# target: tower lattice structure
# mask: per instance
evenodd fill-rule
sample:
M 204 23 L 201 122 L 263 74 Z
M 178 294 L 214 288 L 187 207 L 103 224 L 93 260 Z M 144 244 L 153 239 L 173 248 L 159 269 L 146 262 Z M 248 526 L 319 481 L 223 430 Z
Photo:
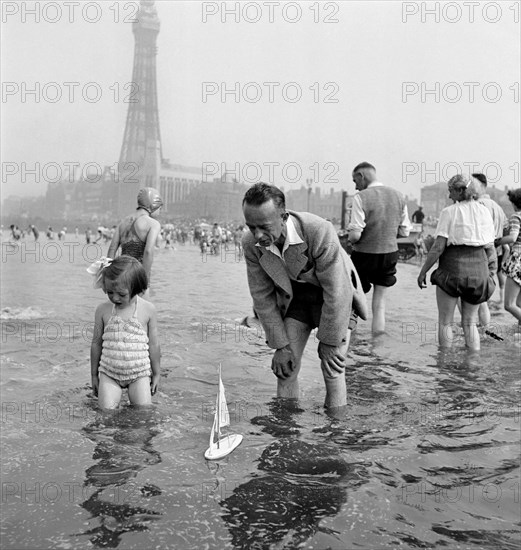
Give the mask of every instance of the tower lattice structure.
M 135 42 L 133 72 L 128 98 L 129 104 L 124 135 L 119 162 L 118 193 L 118 214 L 121 216 L 129 213 L 136 208 L 136 199 L 139 189 L 143 187 L 159 187 L 158 181 L 162 158 L 156 79 L 156 63 L 157 49 L 156 42 L 160 27 L 160 23 L 154 1 L 142 0 L 133 27 Z

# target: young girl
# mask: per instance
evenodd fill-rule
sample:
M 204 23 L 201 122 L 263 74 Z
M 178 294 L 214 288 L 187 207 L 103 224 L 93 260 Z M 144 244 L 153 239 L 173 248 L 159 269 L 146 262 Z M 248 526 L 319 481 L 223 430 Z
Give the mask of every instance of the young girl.
M 505 310 L 509 312 L 518 320 L 518 324 L 521 325 L 521 189 L 516 189 L 507 191 L 508 197 L 513 206 L 515 211 L 511 216 L 509 220 L 509 230 L 508 235 L 496 239 L 495 244 L 500 245 L 509 244 L 511 247 L 509 256 L 503 262 L 502 268 L 507 277 L 505 285 L 504 302 Z
M 151 405 L 151 396 L 157 392 L 160 373 L 160 348 L 157 336 L 156 308 L 150 303 L 137 296 L 146 289 L 148 284 L 145 270 L 139 261 L 129 256 L 122 255 L 114 260 L 104 258 L 98 271 L 95 286 L 101 287 L 110 300 L 96 307 L 95 324 L 91 348 L 91 365 L 92 385 L 94 392 L 98 397 L 100 408 L 113 409 L 119 405 L 123 388 L 128 388 L 130 403 L 137 405 Z

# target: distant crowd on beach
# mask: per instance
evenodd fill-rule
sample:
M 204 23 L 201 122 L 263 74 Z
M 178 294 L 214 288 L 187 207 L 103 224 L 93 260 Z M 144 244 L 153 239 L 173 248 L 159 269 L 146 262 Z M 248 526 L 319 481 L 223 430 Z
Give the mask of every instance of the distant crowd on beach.
M 213 253 L 222 246 L 228 249 L 232 243 L 240 246 L 240 240 L 245 229 L 244 224 L 238 221 L 207 223 L 205 219 L 196 219 L 162 223 L 156 244 L 157 248 L 169 248 L 177 244 L 181 245 L 190 244 L 198 246 L 209 253 Z M 52 226 L 47 226 L 43 233 L 46 241 L 60 241 L 71 235 L 78 241 L 84 239 L 86 244 L 97 243 L 110 243 L 114 235 L 117 225 L 109 227 L 98 225 L 94 229 L 88 226 L 81 232 L 77 225 L 72 232 L 66 226 L 56 232 Z M 22 242 L 28 239 L 35 241 L 41 241 L 41 231 L 34 223 L 22 229 L 17 224 L 10 224 L 8 231 L 8 242 Z M 2 239 L 4 229 L 2 225 Z

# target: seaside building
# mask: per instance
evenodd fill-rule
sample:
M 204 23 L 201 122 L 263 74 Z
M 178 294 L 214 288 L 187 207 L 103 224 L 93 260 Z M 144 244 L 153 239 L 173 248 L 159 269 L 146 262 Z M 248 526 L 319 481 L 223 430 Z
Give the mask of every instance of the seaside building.
M 314 190 L 308 185 L 307 187 L 303 186 L 296 190 L 289 190 L 285 192 L 287 207 L 292 210 L 299 211 L 308 211 L 317 215 L 335 222 L 339 221 L 341 217 L 342 195 L 342 191 L 335 191 L 331 187 L 328 193 L 323 194 L 320 187 L 316 186 Z M 349 211 L 352 200 L 352 196 L 350 196 L 345 208 Z

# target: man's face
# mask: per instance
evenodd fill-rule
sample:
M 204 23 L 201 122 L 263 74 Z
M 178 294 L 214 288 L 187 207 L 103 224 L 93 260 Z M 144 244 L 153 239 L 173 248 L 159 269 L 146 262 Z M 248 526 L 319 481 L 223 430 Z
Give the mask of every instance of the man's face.
M 365 179 L 360 171 L 356 172 L 353 172 L 352 177 L 356 190 L 360 191 L 365 189 L 366 188 Z
M 266 247 L 272 244 L 284 242 L 286 235 L 286 225 L 287 213 L 283 210 L 275 206 L 272 199 L 258 206 L 245 203 L 243 206 L 243 211 L 246 224 L 253 235 L 255 239 L 255 243 L 261 246 Z

